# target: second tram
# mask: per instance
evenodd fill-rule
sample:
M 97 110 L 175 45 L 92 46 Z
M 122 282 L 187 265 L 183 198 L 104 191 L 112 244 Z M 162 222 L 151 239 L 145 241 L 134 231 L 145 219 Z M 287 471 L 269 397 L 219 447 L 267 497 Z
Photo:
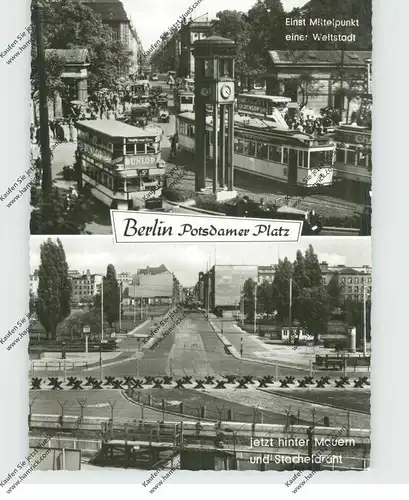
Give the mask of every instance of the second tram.
M 335 154 L 335 144 L 331 138 L 326 136 L 313 136 L 295 131 L 285 130 L 270 127 L 267 123 L 261 120 L 235 116 L 234 123 L 235 132 L 234 137 L 234 165 L 235 169 L 295 186 L 307 188 L 314 188 L 332 185 Z M 177 128 L 179 140 L 179 147 L 184 150 L 195 152 L 195 117 L 193 113 L 186 112 L 177 116 Z M 212 141 L 213 121 L 212 117 L 206 117 L 206 154 L 209 158 L 213 158 L 213 145 Z

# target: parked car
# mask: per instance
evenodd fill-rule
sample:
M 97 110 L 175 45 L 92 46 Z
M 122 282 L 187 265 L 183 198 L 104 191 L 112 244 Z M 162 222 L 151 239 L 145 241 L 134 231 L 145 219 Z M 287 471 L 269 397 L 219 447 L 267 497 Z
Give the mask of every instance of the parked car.
M 151 81 L 158 81 L 159 77 L 158 79 L 158 74 L 156 73 L 152 73 L 151 78 L 150 77 Z

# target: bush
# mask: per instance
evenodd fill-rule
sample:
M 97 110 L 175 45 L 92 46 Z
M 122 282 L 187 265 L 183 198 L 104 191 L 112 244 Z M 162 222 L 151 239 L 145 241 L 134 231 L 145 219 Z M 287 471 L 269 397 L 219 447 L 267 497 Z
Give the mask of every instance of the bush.
M 350 228 L 360 229 L 360 218 L 356 216 L 352 217 L 346 216 L 338 216 L 340 217 L 332 216 L 322 217 L 322 222 L 323 226 L 335 227 Z

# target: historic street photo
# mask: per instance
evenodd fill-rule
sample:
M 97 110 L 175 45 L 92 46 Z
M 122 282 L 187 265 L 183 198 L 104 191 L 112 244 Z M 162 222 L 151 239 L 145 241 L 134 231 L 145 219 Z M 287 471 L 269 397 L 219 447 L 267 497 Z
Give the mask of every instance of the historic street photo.
M 10 209 L 31 191 L 31 234 L 111 234 L 110 209 L 213 214 L 255 218 L 303 220 L 303 235 L 367 236 L 371 234 L 372 10 L 371 0 L 309 0 L 241 0 L 232 7 L 209 0 L 166 2 L 156 0 L 136 3 L 130 0 L 84 0 L 32 1 L 32 26 L 25 29 L 6 49 L 7 64 L 19 64 L 19 55 L 29 47 L 32 53 L 30 120 L 31 156 L 24 173 L 11 187 L 3 186 L 1 199 Z
M 44 469 L 101 470 L 105 467 L 147 470 L 146 486 L 154 490 L 160 476 L 147 471 L 158 471 L 167 478 L 177 469 L 198 470 L 282 471 L 287 482 L 292 482 L 289 471 L 364 471 L 370 467 L 371 313 L 372 272 L 369 237 L 303 238 L 298 243 L 257 244 L 257 252 L 249 253 L 247 244 L 168 244 L 165 253 L 161 244 L 117 245 L 109 235 L 84 238 L 76 236 L 31 236 L 30 310 L 25 320 L 11 329 L 2 341 L 10 351 L 24 335 L 29 334 L 29 428 L 30 450 L 53 449 L 42 462 Z

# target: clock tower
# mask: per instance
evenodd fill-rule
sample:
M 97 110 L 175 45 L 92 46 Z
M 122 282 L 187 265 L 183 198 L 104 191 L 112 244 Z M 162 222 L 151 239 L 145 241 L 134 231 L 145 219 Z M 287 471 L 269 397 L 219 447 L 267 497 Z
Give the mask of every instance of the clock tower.
M 195 137 L 196 191 L 200 191 L 206 188 L 206 176 L 207 158 L 212 147 L 213 157 L 213 192 L 219 199 L 233 197 L 234 169 L 234 104 L 235 96 L 234 73 L 234 59 L 236 55 L 236 44 L 231 40 L 217 36 L 212 36 L 207 38 L 198 40 L 194 43 L 195 71 Z M 206 132 L 206 114 L 211 109 L 213 132 Z M 231 193 L 230 197 L 227 192 Z

